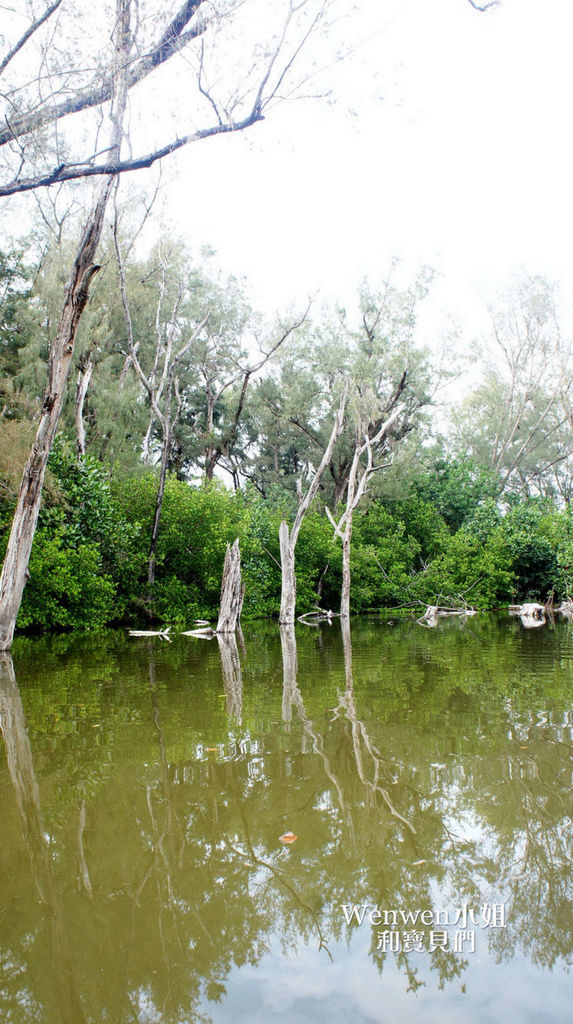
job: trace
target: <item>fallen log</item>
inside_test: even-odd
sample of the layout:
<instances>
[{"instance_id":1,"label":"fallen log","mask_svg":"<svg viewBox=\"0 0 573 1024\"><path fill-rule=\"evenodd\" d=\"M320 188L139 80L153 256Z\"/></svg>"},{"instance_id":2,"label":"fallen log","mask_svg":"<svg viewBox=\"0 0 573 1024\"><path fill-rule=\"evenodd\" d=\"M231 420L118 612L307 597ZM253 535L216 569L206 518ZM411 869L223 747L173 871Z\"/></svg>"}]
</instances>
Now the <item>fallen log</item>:
<instances>
[{"instance_id":1,"label":"fallen log","mask_svg":"<svg viewBox=\"0 0 573 1024\"><path fill-rule=\"evenodd\" d=\"M165 628L167 629L154 631L148 630L129 630L129 636L138 637L149 637L158 636L170 642L171 642L171 638L169 636L170 627Z\"/></svg>"},{"instance_id":2,"label":"fallen log","mask_svg":"<svg viewBox=\"0 0 573 1024\"><path fill-rule=\"evenodd\" d=\"M316 625L322 621L327 621L331 624L333 619L336 617L340 617L340 613L322 609L318 607L313 611L307 612L302 615L297 617L297 622L298 621L306 625Z\"/></svg>"},{"instance_id":3,"label":"fallen log","mask_svg":"<svg viewBox=\"0 0 573 1024\"><path fill-rule=\"evenodd\" d=\"M537 628L547 623L545 606L535 602L531 602L518 605L509 606L508 610L510 615L519 617L524 628Z\"/></svg>"},{"instance_id":4,"label":"fallen log","mask_svg":"<svg viewBox=\"0 0 573 1024\"><path fill-rule=\"evenodd\" d=\"M472 608L455 608L440 606L427 606L426 611L417 621L418 624L431 628L437 625L439 619L445 617L469 617L477 614L477 610Z\"/></svg>"},{"instance_id":5,"label":"fallen log","mask_svg":"<svg viewBox=\"0 0 573 1024\"><path fill-rule=\"evenodd\" d=\"M518 605L513 605L509 606L509 611L510 615L521 616L539 620L545 616L545 609L543 605L535 602L531 602Z\"/></svg>"}]
</instances>

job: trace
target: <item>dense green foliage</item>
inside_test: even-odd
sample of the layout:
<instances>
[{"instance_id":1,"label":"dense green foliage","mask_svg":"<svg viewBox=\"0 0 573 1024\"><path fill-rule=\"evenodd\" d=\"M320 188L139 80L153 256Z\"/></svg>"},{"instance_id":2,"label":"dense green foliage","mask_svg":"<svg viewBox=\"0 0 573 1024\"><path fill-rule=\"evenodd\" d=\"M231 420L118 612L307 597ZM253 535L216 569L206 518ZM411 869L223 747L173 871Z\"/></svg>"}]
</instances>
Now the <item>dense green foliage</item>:
<instances>
[{"instance_id":1,"label":"dense green foliage","mask_svg":"<svg viewBox=\"0 0 573 1024\"><path fill-rule=\"evenodd\" d=\"M198 267L180 244L164 242L144 260L128 257L126 280L133 340L148 389L134 370L112 251L105 252L104 266L80 325L59 436L52 452L18 627L38 629L88 629L119 622L191 625L195 619L216 617L226 545L239 537L245 586L244 617L277 617L281 591L279 525L294 522L299 486L303 494L324 453L343 389L348 390L344 423L314 503L303 520L296 547L297 613L340 606L343 552L326 513L343 514L356 446L392 416L372 455L376 469L354 514L351 554L351 610L357 613L401 606L456 603L488 608L509 602L570 596L573 586L573 543L569 505L569 415L556 424L537 413L559 406L548 390L558 350L552 290L539 279L524 282L513 312L494 321L508 365L496 375L488 358L485 376L438 437L432 434L431 397L444 374L415 342L417 310L432 282L427 272L403 292L387 281L378 293L364 284L353 313L337 308L313 323L303 317L264 323L246 302L240 282L213 274L208 260ZM47 247L33 271L19 252L0 254L0 555L4 549L42 395L48 355L71 257L63 245ZM160 461L168 470L155 549L155 580L149 584L150 546L158 493ZM169 432L161 422L166 379L173 372ZM78 457L78 407L88 454ZM76 383L90 381L80 408ZM357 476L364 472L368 456L363 448Z\"/></svg>"},{"instance_id":2,"label":"dense green foliage","mask_svg":"<svg viewBox=\"0 0 573 1024\"><path fill-rule=\"evenodd\" d=\"M253 488L231 492L218 480L193 486L170 475L167 481L157 554L156 581L151 596L147 586L147 554L157 486L155 471L112 479L99 461L89 456L79 464L71 446L60 437L50 459L50 482L34 544L27 585L18 623L19 627L88 629L115 622L143 623L149 620L191 627L194 618L216 617L226 543L239 536L246 591L244 617L272 617L278 614L281 581L278 530L281 519L291 513L292 497L269 503ZM570 593L573 558L573 519L571 513L541 500L518 501L503 512L493 498L466 502L466 511L457 530L445 518L450 476L440 462L434 477L434 503L418 495L428 491L428 473L414 490L419 492L402 501L374 499L356 514L353 537L351 609L356 613L392 607L465 601L484 609L527 598L545 600L553 590L558 598ZM298 611L338 606L341 581L341 548L318 502L304 520L297 548ZM4 544L9 520L9 502L4 502ZM445 495L438 489L445 480Z\"/></svg>"}]
</instances>

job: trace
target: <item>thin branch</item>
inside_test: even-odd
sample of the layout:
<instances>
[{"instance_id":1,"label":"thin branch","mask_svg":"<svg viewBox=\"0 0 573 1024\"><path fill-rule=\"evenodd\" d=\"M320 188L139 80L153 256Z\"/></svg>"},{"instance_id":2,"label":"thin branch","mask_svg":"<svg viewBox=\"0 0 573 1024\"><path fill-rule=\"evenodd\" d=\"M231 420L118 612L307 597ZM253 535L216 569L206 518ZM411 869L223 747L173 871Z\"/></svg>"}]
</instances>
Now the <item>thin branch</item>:
<instances>
[{"instance_id":1,"label":"thin branch","mask_svg":"<svg viewBox=\"0 0 573 1024\"><path fill-rule=\"evenodd\" d=\"M204 65L204 41L202 41L199 68L197 76L197 81L199 92L205 97L212 107L220 125L223 123L217 104L206 86L202 84Z\"/></svg>"},{"instance_id":2,"label":"thin branch","mask_svg":"<svg viewBox=\"0 0 573 1024\"><path fill-rule=\"evenodd\" d=\"M155 390L151 382L146 376L139 361L134 340L133 329L127 294L124 260L122 256L118 231L118 213L116 206L113 229L114 242L117 260L120 291L126 326L129 351L132 363L141 382L148 394L154 415L165 429L165 419L156 402ZM117 196L117 185L116 187L116 198Z\"/></svg>"},{"instance_id":3,"label":"thin branch","mask_svg":"<svg viewBox=\"0 0 573 1024\"><path fill-rule=\"evenodd\" d=\"M267 69L261 80L256 96L253 109L260 114L262 110L262 104L264 91L279 53L284 43L289 25L293 15L293 8L292 3L289 6L289 11L283 29L281 36L274 51L271 56Z\"/></svg>"},{"instance_id":4,"label":"thin branch","mask_svg":"<svg viewBox=\"0 0 573 1024\"><path fill-rule=\"evenodd\" d=\"M243 120L201 129L176 139L162 147L143 156L125 160L112 160L102 164L94 165L87 161L76 164L63 164L42 175L25 179L15 179L6 185L0 187L0 197L8 196L42 187L47 187L59 182L80 179L94 176L111 175L148 168L168 155L194 142L217 135L241 131L265 118L254 108Z\"/></svg>"},{"instance_id":5,"label":"thin branch","mask_svg":"<svg viewBox=\"0 0 573 1024\"><path fill-rule=\"evenodd\" d=\"M4 130L0 132L0 146L40 128L54 123L71 114L97 106L110 100L113 93L113 76L107 76L99 84L80 91L59 104L48 106L41 106L38 110L26 113L10 122ZM127 89L130 90L158 67L169 59L191 40L197 37L205 31L205 24L199 24L185 34L183 30L202 5L205 0L186 0L154 48L127 71Z\"/></svg>"},{"instance_id":6,"label":"thin branch","mask_svg":"<svg viewBox=\"0 0 573 1024\"><path fill-rule=\"evenodd\" d=\"M60 5L63 0L55 0L39 19L32 23L20 39L9 52L0 64L0 74L2 74L10 62L25 45L34 33L47 21Z\"/></svg>"},{"instance_id":7,"label":"thin branch","mask_svg":"<svg viewBox=\"0 0 573 1024\"><path fill-rule=\"evenodd\" d=\"M269 95L264 102L263 107L268 106L277 95L281 86L310 36L323 16L323 8L317 14L306 32L302 37L298 45L290 58L286 63L275 85ZM278 47L277 51L273 58L273 63L284 42L284 34ZM285 35L288 25L288 20L285 26Z\"/></svg>"}]
</instances>

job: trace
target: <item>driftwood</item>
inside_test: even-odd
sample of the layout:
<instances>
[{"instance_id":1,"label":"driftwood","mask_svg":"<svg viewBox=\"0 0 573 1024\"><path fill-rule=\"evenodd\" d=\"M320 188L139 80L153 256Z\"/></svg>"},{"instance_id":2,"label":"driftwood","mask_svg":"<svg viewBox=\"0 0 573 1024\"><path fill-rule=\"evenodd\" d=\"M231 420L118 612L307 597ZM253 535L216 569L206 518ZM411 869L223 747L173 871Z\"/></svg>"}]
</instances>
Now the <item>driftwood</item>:
<instances>
[{"instance_id":1,"label":"driftwood","mask_svg":"<svg viewBox=\"0 0 573 1024\"><path fill-rule=\"evenodd\" d=\"M165 628L167 629L154 631L152 630L129 630L129 636L138 637L149 637L158 636L171 643L171 639L169 636L170 627Z\"/></svg>"},{"instance_id":2,"label":"driftwood","mask_svg":"<svg viewBox=\"0 0 573 1024\"><path fill-rule=\"evenodd\" d=\"M546 624L546 606L534 602L509 606L509 614L513 616L519 617L524 628L537 628Z\"/></svg>"},{"instance_id":3,"label":"driftwood","mask_svg":"<svg viewBox=\"0 0 573 1024\"><path fill-rule=\"evenodd\" d=\"M332 624L333 619L336 617L340 617L340 613L332 612L332 610L324 610L318 607L313 611L309 612L297 617L297 621L310 626L317 626L319 622L326 621Z\"/></svg>"},{"instance_id":4,"label":"driftwood","mask_svg":"<svg viewBox=\"0 0 573 1024\"><path fill-rule=\"evenodd\" d=\"M509 611L511 615L525 616L537 619L543 618L545 614L545 607L538 603L533 602L509 606Z\"/></svg>"},{"instance_id":5,"label":"driftwood","mask_svg":"<svg viewBox=\"0 0 573 1024\"><path fill-rule=\"evenodd\" d=\"M437 606L427 606L426 611L423 616L418 619L416 623L426 627L431 628L436 626L440 618L447 617L469 617L477 614L477 610L472 608L456 608Z\"/></svg>"}]
</instances>

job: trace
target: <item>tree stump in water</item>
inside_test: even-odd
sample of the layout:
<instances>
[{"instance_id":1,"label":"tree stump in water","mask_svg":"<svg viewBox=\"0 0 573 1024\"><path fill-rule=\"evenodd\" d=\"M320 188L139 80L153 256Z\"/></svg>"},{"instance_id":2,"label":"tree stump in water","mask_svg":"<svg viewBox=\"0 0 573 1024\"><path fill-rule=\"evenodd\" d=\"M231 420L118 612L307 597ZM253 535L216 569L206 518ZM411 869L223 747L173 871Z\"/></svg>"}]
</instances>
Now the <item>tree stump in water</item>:
<instances>
[{"instance_id":1,"label":"tree stump in water","mask_svg":"<svg viewBox=\"0 0 573 1024\"><path fill-rule=\"evenodd\" d=\"M235 633L241 614L244 596L244 585L241 579L240 552L238 538L233 545L227 544L221 590L221 601L216 633Z\"/></svg>"}]
</instances>

